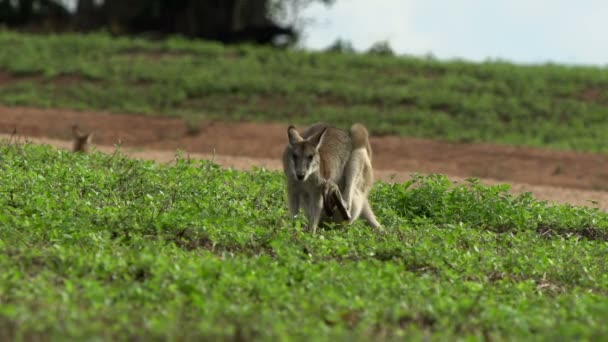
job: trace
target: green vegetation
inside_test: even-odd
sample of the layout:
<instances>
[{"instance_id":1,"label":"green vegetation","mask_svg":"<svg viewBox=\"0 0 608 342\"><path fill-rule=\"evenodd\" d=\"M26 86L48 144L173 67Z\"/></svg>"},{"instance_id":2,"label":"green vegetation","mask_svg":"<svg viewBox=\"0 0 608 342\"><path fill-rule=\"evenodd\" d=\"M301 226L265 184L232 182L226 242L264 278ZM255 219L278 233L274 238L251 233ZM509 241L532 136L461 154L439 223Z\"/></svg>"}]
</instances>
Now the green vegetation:
<instances>
[{"instance_id":1,"label":"green vegetation","mask_svg":"<svg viewBox=\"0 0 608 342\"><path fill-rule=\"evenodd\" d=\"M312 53L296 51L280 51L249 46L225 47L219 44L189 41L177 38L156 42L123 38L115 39L103 34L39 36L0 31L0 79L0 104L57 107L180 116L196 123L202 117L235 120L239 119L302 123L323 120L346 126L355 121L365 122L375 135L390 133L462 141L480 141L539 146L586 151L608 151L605 136L608 129L608 69L593 67L571 67L554 65L519 66L503 62L471 63L460 61L445 62L411 57L396 57L384 54Z\"/></svg>"},{"instance_id":2,"label":"green vegetation","mask_svg":"<svg viewBox=\"0 0 608 342\"><path fill-rule=\"evenodd\" d=\"M178 158L174 166L125 159L119 155L74 154L47 147L3 143L0 150L0 339L59 340L99 337L107 339L235 339L356 340L436 337L445 338L461 337L562 340L596 339L608 335L608 277L607 266L608 214L592 209L548 205L526 195L511 197L504 186L485 187L472 180L470 184L454 187L444 176L417 177L409 184L377 184L370 198L384 229L376 232L361 224L323 229L315 236L302 230L303 219L293 223L287 218L282 174L260 170L248 172L224 170L208 162L191 162Z\"/></svg>"}]
</instances>

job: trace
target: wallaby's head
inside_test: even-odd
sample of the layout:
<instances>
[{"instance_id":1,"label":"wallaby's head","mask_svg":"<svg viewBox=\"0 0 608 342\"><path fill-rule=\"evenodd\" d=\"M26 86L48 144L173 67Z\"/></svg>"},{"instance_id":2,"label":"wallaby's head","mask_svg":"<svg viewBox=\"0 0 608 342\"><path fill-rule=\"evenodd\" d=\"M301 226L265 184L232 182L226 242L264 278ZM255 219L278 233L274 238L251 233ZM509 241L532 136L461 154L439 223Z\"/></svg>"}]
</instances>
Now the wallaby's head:
<instances>
[{"instance_id":1,"label":"wallaby's head","mask_svg":"<svg viewBox=\"0 0 608 342\"><path fill-rule=\"evenodd\" d=\"M310 175L318 171L320 167L320 158L319 149L322 143L326 130L326 128L305 139L301 136L292 125L288 129L289 144L288 144L290 155L288 155L290 168L295 178L300 181L306 181Z\"/></svg>"},{"instance_id":2,"label":"wallaby's head","mask_svg":"<svg viewBox=\"0 0 608 342\"><path fill-rule=\"evenodd\" d=\"M77 125L73 125L72 128L73 137L74 141L73 148L73 152L85 152L85 154L88 150L88 145L91 143L93 135L94 134L90 133L85 134L81 132L80 131Z\"/></svg>"}]
</instances>

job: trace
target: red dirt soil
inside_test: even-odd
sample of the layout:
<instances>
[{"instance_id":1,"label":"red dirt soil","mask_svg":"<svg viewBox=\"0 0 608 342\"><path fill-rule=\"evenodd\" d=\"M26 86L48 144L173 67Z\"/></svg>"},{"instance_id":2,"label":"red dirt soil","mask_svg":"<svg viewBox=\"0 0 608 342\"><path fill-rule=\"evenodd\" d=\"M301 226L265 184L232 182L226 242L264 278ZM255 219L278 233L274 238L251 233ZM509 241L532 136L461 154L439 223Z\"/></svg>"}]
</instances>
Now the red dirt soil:
<instances>
[{"instance_id":1,"label":"red dirt soil","mask_svg":"<svg viewBox=\"0 0 608 342\"><path fill-rule=\"evenodd\" d=\"M608 208L608 155L560 151L535 148L486 144L450 143L426 139L391 136L371 137L373 152L373 162L377 178L385 180L405 181L415 172L448 174L452 179L459 181L467 177L479 177L486 183L511 183L514 194L529 190L538 198L563 203ZM25 136L37 142L48 143L62 147L69 147L72 124L78 124L83 131L94 131L94 144L102 151L111 151L114 144L120 143L133 157L170 161L177 149L186 151L196 158L213 158L221 165L244 169L249 169L254 165L280 170L279 159L286 142L286 124L238 122L209 122L201 124L199 132L192 134L182 119L174 118L98 113L58 109L40 109L0 106L0 133L5 137L16 128L19 135ZM590 201L600 202L593 205Z\"/></svg>"}]
</instances>

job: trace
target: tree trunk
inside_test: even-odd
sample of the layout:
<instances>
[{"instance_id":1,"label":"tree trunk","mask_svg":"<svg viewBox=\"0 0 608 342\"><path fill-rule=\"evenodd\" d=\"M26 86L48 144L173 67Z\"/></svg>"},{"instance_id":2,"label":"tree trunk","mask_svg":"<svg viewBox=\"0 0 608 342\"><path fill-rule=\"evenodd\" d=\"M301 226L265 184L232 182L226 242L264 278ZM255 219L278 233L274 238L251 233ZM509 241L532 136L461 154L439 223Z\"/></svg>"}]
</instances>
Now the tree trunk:
<instances>
[{"instance_id":1,"label":"tree trunk","mask_svg":"<svg viewBox=\"0 0 608 342\"><path fill-rule=\"evenodd\" d=\"M105 18L105 14L102 9L95 4L95 0L78 0L75 14L74 15L74 23L77 29L84 31L88 31L97 29L104 25L106 21Z\"/></svg>"}]
</instances>

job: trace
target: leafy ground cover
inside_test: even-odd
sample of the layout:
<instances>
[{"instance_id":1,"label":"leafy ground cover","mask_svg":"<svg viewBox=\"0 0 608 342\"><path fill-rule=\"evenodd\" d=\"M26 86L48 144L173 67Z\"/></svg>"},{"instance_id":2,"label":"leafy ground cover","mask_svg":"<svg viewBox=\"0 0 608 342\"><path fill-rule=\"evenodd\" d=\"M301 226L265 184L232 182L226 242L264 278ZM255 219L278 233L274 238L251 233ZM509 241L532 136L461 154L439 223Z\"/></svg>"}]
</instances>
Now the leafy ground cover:
<instances>
[{"instance_id":1,"label":"leafy ground cover","mask_svg":"<svg viewBox=\"0 0 608 342\"><path fill-rule=\"evenodd\" d=\"M3 143L0 148L0 338L60 340L97 337L107 339L282 339L305 340L426 338L465 338L566 340L604 337L608 332L608 276L607 269L608 214L592 209L548 205L525 194L516 198L506 192L507 185L486 187L471 179L470 184L456 186L443 176L414 177L411 182L400 184L376 183L370 200L384 229L375 231L359 223L349 227L329 227L314 236L303 230L304 220L288 220L282 174L263 170L244 172L222 169L209 162L178 159L173 166L101 154L81 155L40 146Z\"/></svg>"},{"instance_id":2,"label":"leafy ground cover","mask_svg":"<svg viewBox=\"0 0 608 342\"><path fill-rule=\"evenodd\" d=\"M550 65L524 66L498 61L471 63L460 61L443 61L405 56L365 55L284 51L248 46L227 47L213 43L188 41L178 38L154 42L136 39L114 38L102 34L38 36L1 31L0 39L0 104L102 110L185 117L195 130L202 119L251 120L305 123L322 119L345 127L358 120L366 123L375 134L396 134L446 139L452 141L479 141L539 146L586 151L608 151L604 136L608 128L608 72L605 68Z\"/></svg>"}]
</instances>

